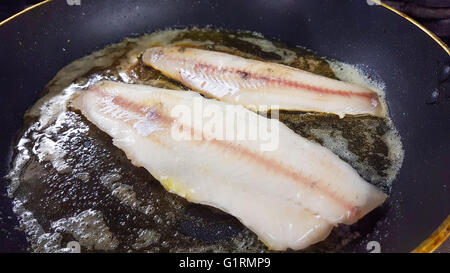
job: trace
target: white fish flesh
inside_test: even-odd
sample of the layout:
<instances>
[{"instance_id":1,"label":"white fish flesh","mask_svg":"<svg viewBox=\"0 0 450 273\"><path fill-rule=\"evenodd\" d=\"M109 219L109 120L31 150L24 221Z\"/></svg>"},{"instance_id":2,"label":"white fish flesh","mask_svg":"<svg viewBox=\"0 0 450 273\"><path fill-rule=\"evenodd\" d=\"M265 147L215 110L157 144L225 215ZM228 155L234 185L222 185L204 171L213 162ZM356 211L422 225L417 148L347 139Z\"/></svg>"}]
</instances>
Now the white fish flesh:
<instances>
[{"instance_id":1,"label":"white fish flesh","mask_svg":"<svg viewBox=\"0 0 450 273\"><path fill-rule=\"evenodd\" d=\"M89 120L112 137L114 145L123 150L134 165L146 168L167 190L194 202L213 206L233 215L254 232L272 249L301 249L326 238L333 226L339 223L351 224L385 201L386 195L362 179L356 171L329 150L298 135L277 120L270 120L242 107L204 98L196 92L169 90L140 85L134 85L106 81L95 84L83 92L73 101L72 106L80 111ZM261 150L262 139L224 139L207 135L213 131L203 130L200 138L174 138L174 128L198 130L196 123L175 114L177 109L194 109L199 102L206 107L214 108L220 113L232 110L238 113L237 118L256 121L248 124L250 128L259 122L272 122L279 126L277 148L270 150ZM211 119L205 115L200 118L206 125ZM232 122L224 113L224 124ZM237 126L236 133L243 128Z\"/></svg>"},{"instance_id":2,"label":"white fish flesh","mask_svg":"<svg viewBox=\"0 0 450 273\"><path fill-rule=\"evenodd\" d=\"M348 115L368 115L381 116L385 115L384 108L377 93L366 87L344 82L314 74L295 68L279 64L248 59L224 53L185 47L167 46L169 47L153 47L146 50L142 57L144 63L160 71L165 75L180 82L196 91L208 96L230 103L242 105L255 111L255 106L266 105L264 106L277 105L280 109L330 113L336 114L341 117Z\"/></svg>"}]
</instances>

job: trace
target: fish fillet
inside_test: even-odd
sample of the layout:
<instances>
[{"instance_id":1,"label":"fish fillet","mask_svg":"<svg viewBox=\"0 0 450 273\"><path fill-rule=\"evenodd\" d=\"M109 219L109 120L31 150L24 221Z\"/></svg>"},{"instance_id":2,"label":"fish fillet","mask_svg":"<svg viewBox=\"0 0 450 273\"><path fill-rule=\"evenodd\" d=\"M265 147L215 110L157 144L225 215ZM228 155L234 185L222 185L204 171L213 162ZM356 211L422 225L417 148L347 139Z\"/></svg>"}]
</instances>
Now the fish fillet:
<instances>
[{"instance_id":1,"label":"fish fillet","mask_svg":"<svg viewBox=\"0 0 450 273\"><path fill-rule=\"evenodd\" d=\"M272 249L281 250L288 248L301 249L326 238L333 226L339 223L351 224L385 201L386 195L364 180L348 165L327 149L298 135L277 120L270 120L238 105L232 105L203 97L195 92L167 90L146 86L103 81L84 91L73 101L72 106L80 111L93 123L113 138L113 144L123 150L134 165L144 167L168 190L193 202L214 206L234 216L253 231ZM237 113L233 119L224 114L225 128L236 119L245 121L249 129L269 121L278 126L279 145L273 150L262 150L263 139L238 138L229 140L212 135L215 131L199 128L197 123L177 114L177 109L195 109L200 106L223 113L232 110ZM173 136L180 128L182 133L200 131L200 137L178 138ZM212 116L203 115L200 120L205 125L212 120ZM236 126L236 134L244 128Z\"/></svg>"},{"instance_id":2,"label":"fish fillet","mask_svg":"<svg viewBox=\"0 0 450 273\"><path fill-rule=\"evenodd\" d=\"M170 46L148 48L144 53L142 59L144 63L160 71L165 75L180 82L196 91L208 96L230 103L242 105L255 111L255 106L264 105L277 105L280 109L318 112L338 114L341 118L347 115L365 115L384 116L385 112L378 95L372 90L365 87L352 84L317 75L295 68L279 64L248 59L224 53L191 48Z\"/></svg>"}]
</instances>

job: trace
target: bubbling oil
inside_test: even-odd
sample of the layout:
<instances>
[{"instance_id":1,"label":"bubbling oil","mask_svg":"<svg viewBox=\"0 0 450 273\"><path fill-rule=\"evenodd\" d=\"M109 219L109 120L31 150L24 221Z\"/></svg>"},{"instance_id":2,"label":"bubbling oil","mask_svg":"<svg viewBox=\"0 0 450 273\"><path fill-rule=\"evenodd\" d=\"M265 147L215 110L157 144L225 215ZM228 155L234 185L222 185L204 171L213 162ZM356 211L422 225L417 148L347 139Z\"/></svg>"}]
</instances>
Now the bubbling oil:
<instances>
[{"instance_id":1,"label":"bubbling oil","mask_svg":"<svg viewBox=\"0 0 450 273\"><path fill-rule=\"evenodd\" d=\"M168 192L144 169L132 165L123 152L112 144L111 138L88 121L78 112L71 110L69 100L79 91L101 80L109 80L150 85L169 89L188 90L185 86L166 77L156 70L144 65L139 57L145 49L152 46L179 45L220 51L254 59L281 63L322 75L365 85L384 95L382 83L370 81L362 71L345 64L326 60L301 47L289 47L277 42L267 40L261 34L246 32L231 32L208 29L182 29L161 31L135 38L126 39L75 61L62 69L46 87L42 97L25 115L25 127L15 150L15 155L9 175L8 195L13 199L14 210L34 252L71 252L67 245L71 240L80 243L82 252L96 251L115 252L262 252L269 251L254 234L233 217L211 207L190 203L182 198ZM363 178L389 193L391 184L399 170L403 159L403 152L400 139L390 119L365 116L340 118L333 115L328 115L283 111L278 118L297 133L328 148L354 167ZM338 251L361 236L357 228L338 226L326 240L311 247L305 251Z\"/></svg>"}]
</instances>

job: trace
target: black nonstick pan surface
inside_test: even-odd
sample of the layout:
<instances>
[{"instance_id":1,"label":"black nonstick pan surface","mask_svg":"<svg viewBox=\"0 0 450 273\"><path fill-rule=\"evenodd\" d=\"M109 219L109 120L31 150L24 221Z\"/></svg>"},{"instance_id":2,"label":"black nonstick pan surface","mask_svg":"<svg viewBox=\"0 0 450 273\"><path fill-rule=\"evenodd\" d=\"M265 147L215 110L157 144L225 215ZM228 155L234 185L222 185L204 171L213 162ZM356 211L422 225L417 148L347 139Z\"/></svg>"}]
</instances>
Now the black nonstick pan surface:
<instances>
[{"instance_id":1,"label":"black nonstick pan surface","mask_svg":"<svg viewBox=\"0 0 450 273\"><path fill-rule=\"evenodd\" d=\"M80 0L81 5L73 5L79 1L60 1L54 0L36 7L0 25L0 122L2 130L0 137L0 239L0 252L25 252L28 246L24 233L16 229L18 222L11 209L11 201L6 195L7 180L3 178L8 173L16 139L23 125L23 114L39 97L44 87L62 67L79 58L112 43L118 42L124 38L171 27L208 27L232 30L249 30L264 34L267 38L281 41L290 45L301 45L314 51L319 55L353 64L364 64L374 75L385 82L388 106L392 118L402 138L405 157L401 170L393 184L392 192L385 205L377 209L361 220L358 227L363 236L345 247L344 252L367 252L368 241L379 241L382 252L407 252L414 249L429 236L448 217L450 209L450 58L447 50L426 33L410 22L382 6L370 5L361 0L346 1L334 0L288 0L272 1L268 0L164 1L108 1Z\"/></svg>"}]
</instances>

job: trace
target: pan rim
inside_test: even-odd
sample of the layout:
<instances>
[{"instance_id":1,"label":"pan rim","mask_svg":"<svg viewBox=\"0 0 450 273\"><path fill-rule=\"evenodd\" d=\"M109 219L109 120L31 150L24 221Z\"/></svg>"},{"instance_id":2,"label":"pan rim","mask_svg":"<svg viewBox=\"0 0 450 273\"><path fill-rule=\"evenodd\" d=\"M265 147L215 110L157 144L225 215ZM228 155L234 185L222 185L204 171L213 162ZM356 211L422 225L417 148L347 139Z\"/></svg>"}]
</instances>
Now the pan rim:
<instances>
[{"instance_id":1,"label":"pan rim","mask_svg":"<svg viewBox=\"0 0 450 273\"><path fill-rule=\"evenodd\" d=\"M450 214L436 229L433 233L415 248L410 252L415 253L431 253L433 252L446 241L450 234ZM450 49L448 45L442 41L439 37L424 26L415 20L404 13L396 9L389 5L378 0L374 0L375 4L379 5L391 11L405 19L417 27L424 32L430 37L450 56ZM33 5L32 5L0 22L0 27L11 21L17 17L34 9L45 4L52 2L54 0L46 0Z\"/></svg>"},{"instance_id":2,"label":"pan rim","mask_svg":"<svg viewBox=\"0 0 450 273\"><path fill-rule=\"evenodd\" d=\"M17 13L13 15L2 21L0 21L0 26L2 26L8 22L21 15L37 7L48 3L52 1L53 0L46 0L44 1L43 1L28 7Z\"/></svg>"},{"instance_id":3,"label":"pan rim","mask_svg":"<svg viewBox=\"0 0 450 273\"><path fill-rule=\"evenodd\" d=\"M450 55L450 49L448 45L444 42L435 34L423 25L411 17L400 11L387 4L377 0L377 4L393 12L402 17L408 21L413 24L428 35L429 36L437 43Z\"/></svg>"}]
</instances>

